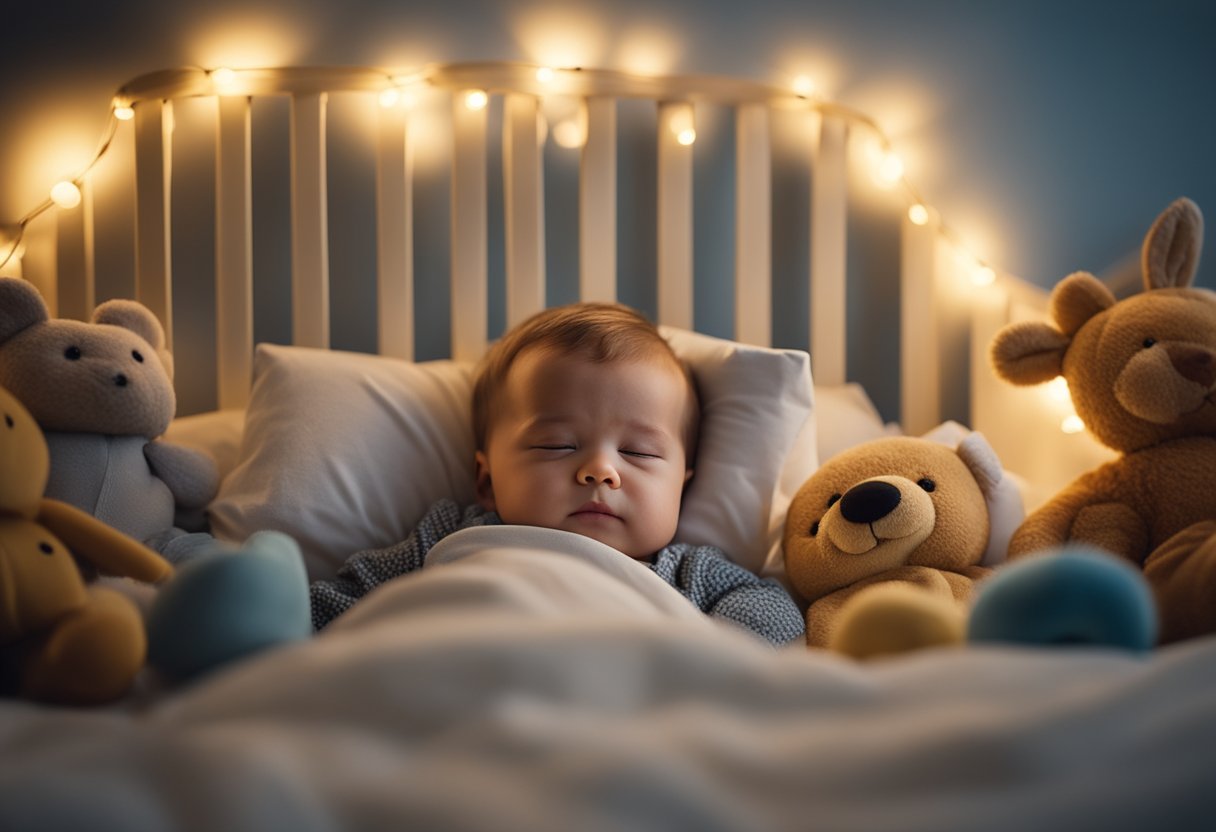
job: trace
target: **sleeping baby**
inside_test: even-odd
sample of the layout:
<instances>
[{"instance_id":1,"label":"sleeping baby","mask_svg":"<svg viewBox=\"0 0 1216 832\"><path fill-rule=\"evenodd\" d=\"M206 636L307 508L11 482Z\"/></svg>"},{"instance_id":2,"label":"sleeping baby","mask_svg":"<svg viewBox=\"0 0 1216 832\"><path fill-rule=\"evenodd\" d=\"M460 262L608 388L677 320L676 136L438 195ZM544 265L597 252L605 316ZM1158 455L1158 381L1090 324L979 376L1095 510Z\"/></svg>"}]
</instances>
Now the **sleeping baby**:
<instances>
[{"instance_id":1,"label":"sleeping baby","mask_svg":"<svg viewBox=\"0 0 1216 832\"><path fill-rule=\"evenodd\" d=\"M716 547L673 543L684 487L693 475L700 415L696 389L690 373L652 323L630 308L614 304L580 303L541 311L507 333L486 354L473 391L477 504L462 508L448 499L435 503L406 540L390 547L357 553L348 559L334 580L313 582L310 592L313 627L320 630L381 583L423 567L428 552L439 540L460 529L501 523L565 530L592 538L644 563L703 612L742 627L777 645L803 639L805 619L784 588L733 563Z\"/></svg>"}]
</instances>

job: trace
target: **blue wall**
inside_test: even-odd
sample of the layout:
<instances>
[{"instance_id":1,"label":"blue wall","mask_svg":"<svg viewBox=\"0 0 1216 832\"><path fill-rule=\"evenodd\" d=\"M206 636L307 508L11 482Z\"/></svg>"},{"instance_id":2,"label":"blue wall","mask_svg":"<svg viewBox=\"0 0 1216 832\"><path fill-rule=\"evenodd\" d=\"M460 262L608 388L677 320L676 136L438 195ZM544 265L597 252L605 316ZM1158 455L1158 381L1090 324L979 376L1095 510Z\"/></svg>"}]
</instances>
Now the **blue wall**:
<instances>
[{"instance_id":1,"label":"blue wall","mask_svg":"<svg viewBox=\"0 0 1216 832\"><path fill-rule=\"evenodd\" d=\"M1216 215L1216 5L1204 0L971 2L850 0L843 2L632 0L555 4L449 0L442 2L275 0L171 4L141 1L66 10L57 3L27 3L9 13L5 50L0 50L0 103L8 124L0 139L0 171L23 170L23 176L0 178L0 219L12 221L41 199L47 185L66 171L30 162L31 150L47 143L49 125L76 135L77 156L91 152L114 89L137 74L169 66L216 61L215 32L238 20L248 41L273 31L284 63L399 65L433 60L540 59L537 31L578 30L589 64L626 67L645 43L670 71L737 75L782 84L801 71L816 76L835 100L859 107L883 123L907 159L909 177L951 226L1000 269L1047 287L1077 268L1111 276L1124 273L1149 223L1170 200L1185 193ZM715 212L734 185L716 162L730 157L732 138L709 118L697 147L697 210L710 224L696 236L698 279L714 287L696 311L699 326L729 335L730 234L715 233ZM857 293L883 294L892 288L898 211L879 198L862 194L850 250ZM866 318L853 320L851 373L868 384L887 417L894 417L898 390L880 381L894 359L894 309L871 306ZM806 210L789 177L776 179L778 281L796 271ZM335 325L335 345L363 350L369 331L356 321L374 301L355 292L343 296L351 323ZM798 346L806 331L797 312L806 302L790 276L789 303L777 308L778 338ZM559 277L578 261L571 244L551 234L549 259L556 300L571 292ZM621 249L621 269L638 273L654 267L646 238ZM556 216L562 203L569 158L555 157L549 199ZM344 242L357 269L367 241L358 237L358 210L343 212L354 235ZM651 301L622 274L623 297L647 308ZM1200 284L1216 288L1215 253L1201 264ZM281 321L259 319L260 336L283 340ZM645 193L624 220L644 228ZM621 153L644 157L648 147L625 138ZM439 248L423 266L442 270L445 254ZM279 279L269 256L263 267L269 283ZM420 303L442 307L422 286ZM623 203L630 205L632 183L622 182ZM269 188L261 211L281 197Z\"/></svg>"}]
</instances>

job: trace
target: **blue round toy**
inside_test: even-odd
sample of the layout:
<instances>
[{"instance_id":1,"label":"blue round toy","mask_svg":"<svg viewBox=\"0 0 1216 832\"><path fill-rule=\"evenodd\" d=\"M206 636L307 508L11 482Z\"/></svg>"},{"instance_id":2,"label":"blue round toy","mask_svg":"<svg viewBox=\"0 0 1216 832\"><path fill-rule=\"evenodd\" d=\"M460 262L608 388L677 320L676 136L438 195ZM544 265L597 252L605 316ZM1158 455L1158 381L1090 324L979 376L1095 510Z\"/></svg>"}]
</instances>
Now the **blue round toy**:
<instances>
[{"instance_id":1,"label":"blue round toy","mask_svg":"<svg viewBox=\"0 0 1216 832\"><path fill-rule=\"evenodd\" d=\"M1152 592L1140 571L1127 562L1099 549L1072 545L1051 550L1004 565L979 585L968 623L969 642L998 642L1044 646L1084 645L1102 646L1138 652L1152 650L1157 638L1157 614Z\"/></svg>"}]
</instances>

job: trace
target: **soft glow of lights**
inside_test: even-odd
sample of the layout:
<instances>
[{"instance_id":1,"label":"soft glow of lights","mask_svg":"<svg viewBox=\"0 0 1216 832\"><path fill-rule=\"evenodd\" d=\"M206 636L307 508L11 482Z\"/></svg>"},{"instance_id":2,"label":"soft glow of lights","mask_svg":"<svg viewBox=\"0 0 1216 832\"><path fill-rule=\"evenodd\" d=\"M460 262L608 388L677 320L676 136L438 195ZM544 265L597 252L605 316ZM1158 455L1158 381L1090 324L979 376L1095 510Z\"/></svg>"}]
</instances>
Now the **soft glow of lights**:
<instances>
[{"instance_id":1,"label":"soft glow of lights","mask_svg":"<svg viewBox=\"0 0 1216 832\"><path fill-rule=\"evenodd\" d=\"M114 117L122 121L127 121L134 118L134 111L132 107L128 105L116 105L113 110Z\"/></svg>"},{"instance_id":2,"label":"soft glow of lights","mask_svg":"<svg viewBox=\"0 0 1216 832\"><path fill-rule=\"evenodd\" d=\"M69 209L77 207L80 203L82 198L80 190L73 182L64 180L57 183L52 187L50 194L51 198L56 205L62 208Z\"/></svg>"},{"instance_id":3,"label":"soft glow of lights","mask_svg":"<svg viewBox=\"0 0 1216 832\"><path fill-rule=\"evenodd\" d=\"M996 276L995 272L990 266L980 264L972 274L972 283L977 286L987 286L991 285L995 282Z\"/></svg>"},{"instance_id":4,"label":"soft glow of lights","mask_svg":"<svg viewBox=\"0 0 1216 832\"><path fill-rule=\"evenodd\" d=\"M536 5L511 16L510 23L515 40L520 44L525 55L538 64L554 67L594 66L604 61L610 30L594 11L579 4L566 4ZM617 35L613 33L612 42L617 42Z\"/></svg>"},{"instance_id":5,"label":"soft glow of lights","mask_svg":"<svg viewBox=\"0 0 1216 832\"><path fill-rule=\"evenodd\" d=\"M219 91L228 91L233 89L236 83L237 75L235 71L227 67L220 67L210 71L210 77L215 87Z\"/></svg>"},{"instance_id":6,"label":"soft glow of lights","mask_svg":"<svg viewBox=\"0 0 1216 832\"><path fill-rule=\"evenodd\" d=\"M696 131L692 128L685 128L677 133L677 140L679 144L686 146L692 145L696 139Z\"/></svg>"},{"instance_id":7,"label":"soft glow of lights","mask_svg":"<svg viewBox=\"0 0 1216 832\"><path fill-rule=\"evenodd\" d=\"M908 211L909 220L914 224L920 226L924 226L929 222L930 216L928 208L922 204L918 203L911 206Z\"/></svg>"},{"instance_id":8,"label":"soft glow of lights","mask_svg":"<svg viewBox=\"0 0 1216 832\"><path fill-rule=\"evenodd\" d=\"M804 97L812 96L815 92L815 85L812 79L806 75L800 75L793 79L792 86L793 91L797 94Z\"/></svg>"},{"instance_id":9,"label":"soft glow of lights","mask_svg":"<svg viewBox=\"0 0 1216 832\"><path fill-rule=\"evenodd\" d=\"M1071 399L1069 387L1065 378L1061 376L1051 381L1046 388L1051 399L1056 402L1062 404L1070 403Z\"/></svg>"},{"instance_id":10,"label":"soft glow of lights","mask_svg":"<svg viewBox=\"0 0 1216 832\"><path fill-rule=\"evenodd\" d=\"M1063 419L1060 426L1061 430L1066 434L1074 434L1081 433L1085 428L1084 423L1078 415L1072 414Z\"/></svg>"},{"instance_id":11,"label":"soft glow of lights","mask_svg":"<svg viewBox=\"0 0 1216 832\"><path fill-rule=\"evenodd\" d=\"M470 90L465 93L464 98L465 106L472 111L478 111L484 109L488 103L488 96L486 92L482 90Z\"/></svg>"},{"instance_id":12,"label":"soft glow of lights","mask_svg":"<svg viewBox=\"0 0 1216 832\"><path fill-rule=\"evenodd\" d=\"M576 149L582 147L586 140L586 131L579 118L568 118L556 124L552 131L554 140L561 148Z\"/></svg>"},{"instance_id":13,"label":"soft glow of lights","mask_svg":"<svg viewBox=\"0 0 1216 832\"><path fill-rule=\"evenodd\" d=\"M894 186L902 178L904 171L904 163L898 155L891 151L881 157L875 172L877 182L881 185L887 187Z\"/></svg>"},{"instance_id":14,"label":"soft glow of lights","mask_svg":"<svg viewBox=\"0 0 1216 832\"><path fill-rule=\"evenodd\" d=\"M401 92L396 88L390 88L381 92L379 99L380 105L386 109L392 108L401 102Z\"/></svg>"},{"instance_id":15,"label":"soft glow of lights","mask_svg":"<svg viewBox=\"0 0 1216 832\"><path fill-rule=\"evenodd\" d=\"M551 83L555 77L555 72L551 67L543 66L536 69L536 78L540 83L545 84Z\"/></svg>"}]
</instances>

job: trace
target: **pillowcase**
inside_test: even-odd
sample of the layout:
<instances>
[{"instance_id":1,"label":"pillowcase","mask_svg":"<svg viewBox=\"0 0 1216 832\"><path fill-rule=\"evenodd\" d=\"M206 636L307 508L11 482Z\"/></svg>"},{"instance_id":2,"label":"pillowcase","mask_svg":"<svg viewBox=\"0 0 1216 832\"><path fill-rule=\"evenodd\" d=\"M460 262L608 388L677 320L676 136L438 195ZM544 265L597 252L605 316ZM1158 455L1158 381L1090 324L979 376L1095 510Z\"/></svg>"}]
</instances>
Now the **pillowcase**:
<instances>
[{"instance_id":1,"label":"pillowcase","mask_svg":"<svg viewBox=\"0 0 1216 832\"><path fill-rule=\"evenodd\" d=\"M239 460L210 508L213 533L222 540L240 542L257 530L274 529L291 535L300 544L311 579L330 577L353 552L403 541L435 500L447 497L462 505L475 501L471 401L474 365L445 360L414 363L368 354L262 344L255 353L254 376ZM701 394L702 424L696 471L684 501L676 540L718 545L740 564L760 574L779 574L781 529L791 496L817 466L809 361L806 352L753 347L681 330L662 329L675 350L689 364Z\"/></svg>"},{"instance_id":2,"label":"pillowcase","mask_svg":"<svg viewBox=\"0 0 1216 832\"><path fill-rule=\"evenodd\" d=\"M899 435L903 432L897 423L885 423L876 407L862 386L856 383L846 383L839 385L816 385L814 389L815 401L817 446L819 461L825 461L841 451L870 440L887 436Z\"/></svg>"}]
</instances>

